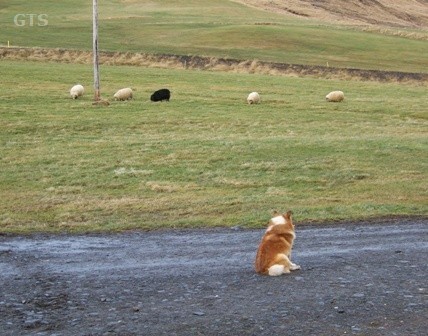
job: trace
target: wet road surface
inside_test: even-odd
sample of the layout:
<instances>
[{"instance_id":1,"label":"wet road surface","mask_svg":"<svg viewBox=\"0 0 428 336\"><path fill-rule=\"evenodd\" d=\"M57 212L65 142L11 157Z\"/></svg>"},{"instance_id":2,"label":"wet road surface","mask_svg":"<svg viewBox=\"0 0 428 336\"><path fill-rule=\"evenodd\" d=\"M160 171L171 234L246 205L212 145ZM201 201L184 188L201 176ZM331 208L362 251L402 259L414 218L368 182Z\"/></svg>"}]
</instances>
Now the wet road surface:
<instances>
[{"instance_id":1,"label":"wet road surface","mask_svg":"<svg viewBox=\"0 0 428 336\"><path fill-rule=\"evenodd\" d=\"M253 269L253 261L263 230L220 229L146 232L135 231L118 234L7 236L0 236L0 335L377 335L425 335L428 328L428 220L419 218L384 221L380 223L345 223L333 226L298 226L292 260L302 266L302 270L279 277L258 276Z\"/></svg>"}]
</instances>

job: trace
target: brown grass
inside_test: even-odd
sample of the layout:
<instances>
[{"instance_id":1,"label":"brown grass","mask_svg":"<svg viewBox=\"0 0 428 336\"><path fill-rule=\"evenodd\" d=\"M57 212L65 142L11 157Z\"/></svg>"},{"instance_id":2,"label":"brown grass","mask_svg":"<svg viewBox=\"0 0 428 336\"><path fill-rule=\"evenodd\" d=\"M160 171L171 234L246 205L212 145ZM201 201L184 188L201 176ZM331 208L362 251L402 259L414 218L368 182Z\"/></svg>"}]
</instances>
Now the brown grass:
<instances>
[{"instance_id":1,"label":"brown grass","mask_svg":"<svg viewBox=\"0 0 428 336\"><path fill-rule=\"evenodd\" d=\"M310 18L328 22L356 25L365 25L383 27L408 28L412 28L428 30L428 2L424 0L326 0L322 1L316 0L236 0L236 2L242 3L257 8L282 14Z\"/></svg>"},{"instance_id":2,"label":"brown grass","mask_svg":"<svg viewBox=\"0 0 428 336\"><path fill-rule=\"evenodd\" d=\"M408 83L425 85L428 81L428 73L415 73L392 71L368 70L344 68L338 68L323 66L315 66L281 63L277 63L254 60L243 60L209 57L174 55L158 55L141 53L119 52L100 52L100 63L106 65L123 65L183 69L196 69L216 71L224 71L238 73L252 73L276 75L295 76L301 77L306 76L321 78L355 80ZM51 61L65 63L92 64L92 52L86 51L58 49L11 47L13 48L0 47L0 59L38 61Z\"/></svg>"}]
</instances>

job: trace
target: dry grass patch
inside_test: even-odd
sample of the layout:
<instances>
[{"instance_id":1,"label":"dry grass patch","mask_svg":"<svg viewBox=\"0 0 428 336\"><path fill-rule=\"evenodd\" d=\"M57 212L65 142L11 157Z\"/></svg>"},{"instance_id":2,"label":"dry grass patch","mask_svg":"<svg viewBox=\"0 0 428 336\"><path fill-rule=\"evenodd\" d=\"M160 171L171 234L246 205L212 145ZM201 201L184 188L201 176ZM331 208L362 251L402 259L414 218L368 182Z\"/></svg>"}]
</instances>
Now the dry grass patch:
<instances>
[{"instance_id":1,"label":"dry grass patch","mask_svg":"<svg viewBox=\"0 0 428 336\"><path fill-rule=\"evenodd\" d=\"M314 0L310 1L304 0L290 0L286 2L278 0L234 0L234 1L277 13L293 16L315 19L325 22L335 22L344 24L359 25L368 25L376 27L389 26L407 28L422 28L428 31L428 3L416 0L369 0L364 2L356 0L332 0L322 1Z\"/></svg>"}]
</instances>

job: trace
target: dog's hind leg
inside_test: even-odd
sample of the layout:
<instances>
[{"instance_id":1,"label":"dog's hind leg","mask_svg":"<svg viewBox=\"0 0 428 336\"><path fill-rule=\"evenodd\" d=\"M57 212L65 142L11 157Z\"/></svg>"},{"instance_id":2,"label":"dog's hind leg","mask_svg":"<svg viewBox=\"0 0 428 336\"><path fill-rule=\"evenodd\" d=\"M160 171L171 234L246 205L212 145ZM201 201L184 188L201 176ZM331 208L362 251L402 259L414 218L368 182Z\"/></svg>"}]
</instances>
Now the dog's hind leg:
<instances>
[{"instance_id":1,"label":"dog's hind leg","mask_svg":"<svg viewBox=\"0 0 428 336\"><path fill-rule=\"evenodd\" d=\"M301 266L293 263L291 261L290 271L298 270L301 269Z\"/></svg>"},{"instance_id":2,"label":"dog's hind leg","mask_svg":"<svg viewBox=\"0 0 428 336\"><path fill-rule=\"evenodd\" d=\"M301 269L300 265L294 264L291 260L291 250L288 256L288 258L290 262L290 271L298 270Z\"/></svg>"}]
</instances>

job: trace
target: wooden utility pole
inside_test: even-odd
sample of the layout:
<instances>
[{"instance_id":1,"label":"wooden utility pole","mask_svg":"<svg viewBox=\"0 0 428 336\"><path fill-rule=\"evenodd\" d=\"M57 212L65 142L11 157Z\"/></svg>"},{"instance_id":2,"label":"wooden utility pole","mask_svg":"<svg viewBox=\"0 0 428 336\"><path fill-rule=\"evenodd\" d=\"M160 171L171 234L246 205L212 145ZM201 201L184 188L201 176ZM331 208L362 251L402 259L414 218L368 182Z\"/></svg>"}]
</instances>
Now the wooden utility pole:
<instances>
[{"instance_id":1,"label":"wooden utility pole","mask_svg":"<svg viewBox=\"0 0 428 336\"><path fill-rule=\"evenodd\" d=\"M99 62L98 39L98 9L97 0L93 0L93 59L94 81L94 101L99 101L100 99L100 85L99 66Z\"/></svg>"}]
</instances>

